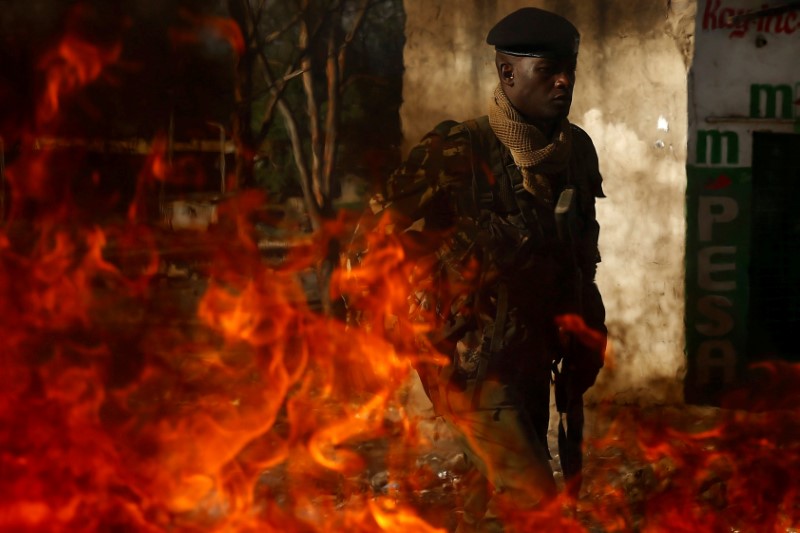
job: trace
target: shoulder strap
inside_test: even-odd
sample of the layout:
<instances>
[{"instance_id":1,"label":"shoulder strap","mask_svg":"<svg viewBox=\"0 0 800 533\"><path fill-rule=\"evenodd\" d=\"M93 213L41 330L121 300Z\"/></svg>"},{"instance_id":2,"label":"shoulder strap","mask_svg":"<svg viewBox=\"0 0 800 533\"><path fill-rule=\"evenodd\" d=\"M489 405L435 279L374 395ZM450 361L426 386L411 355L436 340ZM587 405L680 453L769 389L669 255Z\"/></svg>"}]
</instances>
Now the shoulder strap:
<instances>
[{"instance_id":1,"label":"shoulder strap","mask_svg":"<svg viewBox=\"0 0 800 533\"><path fill-rule=\"evenodd\" d=\"M470 134L473 149L477 157L473 157L473 194L476 199L475 204L479 209L500 210L504 212L518 212L533 234L541 241L544 235L532 197L524 188L520 171L512 162L507 167L505 163L509 158L505 148L495 135L489 123L488 116L484 116L463 122ZM476 171L478 164L483 166Z\"/></svg>"},{"instance_id":2,"label":"shoulder strap","mask_svg":"<svg viewBox=\"0 0 800 533\"><path fill-rule=\"evenodd\" d=\"M490 157L489 136L493 134L486 115L476 119L472 119L462 122L470 136L472 177L472 208L477 216L481 210L493 210L495 203L495 194L494 187L496 180L492 177L497 175L494 168L487 168L488 163L498 159Z\"/></svg>"}]
</instances>

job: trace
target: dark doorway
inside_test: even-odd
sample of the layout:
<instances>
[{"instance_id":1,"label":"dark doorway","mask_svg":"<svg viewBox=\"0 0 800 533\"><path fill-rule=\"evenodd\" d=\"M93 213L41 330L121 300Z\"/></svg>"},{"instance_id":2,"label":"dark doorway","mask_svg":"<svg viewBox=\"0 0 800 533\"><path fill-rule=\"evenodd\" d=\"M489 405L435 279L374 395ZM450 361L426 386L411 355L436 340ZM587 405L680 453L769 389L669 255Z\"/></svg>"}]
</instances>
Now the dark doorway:
<instances>
[{"instance_id":1,"label":"dark doorway","mask_svg":"<svg viewBox=\"0 0 800 533\"><path fill-rule=\"evenodd\" d=\"M752 252L750 259L750 301L748 323L748 354L752 362L777 359L796 362L800 359L800 134L790 134L755 132L753 136Z\"/></svg>"}]
</instances>

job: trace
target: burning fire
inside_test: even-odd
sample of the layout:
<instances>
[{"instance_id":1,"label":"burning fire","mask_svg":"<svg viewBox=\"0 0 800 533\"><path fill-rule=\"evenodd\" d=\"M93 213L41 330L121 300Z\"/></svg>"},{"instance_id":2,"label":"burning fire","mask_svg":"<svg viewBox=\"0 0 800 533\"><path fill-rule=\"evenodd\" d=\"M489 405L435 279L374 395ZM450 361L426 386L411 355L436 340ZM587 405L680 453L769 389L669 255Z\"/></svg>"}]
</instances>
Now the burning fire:
<instances>
[{"instance_id":1,"label":"burning fire","mask_svg":"<svg viewBox=\"0 0 800 533\"><path fill-rule=\"evenodd\" d=\"M6 171L13 202L0 235L0 337L2 341L0 404L0 529L6 531L421 531L446 531L459 497L450 493L431 514L419 494L435 487L457 492L459 476L417 465L418 450L434 445L404 408L403 392L414 362L443 362L423 341L426 321L406 318L413 270L399 242L382 230L368 235L370 253L360 267L340 271L333 285L363 312L361 328L311 310L299 277L319 264L328 239L344 237L352 229L344 217L325 226L312 246L298 246L279 267L261 257L251 217L263 200L258 194L244 194L221 206L219 229L191 236L168 234L144 220L145 204L154 184L171 178L162 142L158 140L141 174L136 195L123 222L109 223L93 219L92 207L79 202L77 170L49 152L24 148ZM631 412L606 416L614 420L603 437L590 441L585 490L579 502L564 496L534 514L520 515L507 509L507 521L521 530L583 531L593 527L611 531L784 531L800 525L796 476L799 455L796 412L760 418L722 415L703 431L685 431ZM105 68L119 58L119 47L102 48L69 33L38 62L46 83L31 130L19 134L28 139L58 121L63 101L101 79ZM173 248L195 261L199 276L193 283L166 275ZM215 19L202 22L234 38L230 25ZM387 481L378 489L369 477L388 471ZM565 324L593 340L581 324Z\"/></svg>"},{"instance_id":2,"label":"burning fire","mask_svg":"<svg viewBox=\"0 0 800 533\"><path fill-rule=\"evenodd\" d=\"M87 40L79 34L67 32L58 44L42 56L38 66L45 79L45 89L37 109L37 119L40 126L51 122L57 117L62 100L71 96L99 78L107 66L114 63L119 59L122 48L118 42L110 46L100 46ZM82 10L78 8L73 11L71 23L79 18Z\"/></svg>"},{"instance_id":3,"label":"burning fire","mask_svg":"<svg viewBox=\"0 0 800 533\"><path fill-rule=\"evenodd\" d=\"M796 411L778 411L767 414L705 408L663 409L627 409L597 417L612 421L606 430L606 435L590 443L587 479L591 481L586 489L588 496L578 507L593 514L592 523L617 524L614 530L685 531L795 531L800 523L799 487L795 473L800 465L800 446L796 437L800 417Z\"/></svg>"},{"instance_id":4,"label":"burning fire","mask_svg":"<svg viewBox=\"0 0 800 533\"><path fill-rule=\"evenodd\" d=\"M146 203L156 184L170 178L163 139L155 141L126 218L113 224L97 220L78 200L76 165L62 165L62 157L26 146L6 171L13 203L0 237L0 288L2 292L3 384L0 401L1 530L86 531L117 529L128 531L275 531L338 530L435 531L402 499L375 496L364 488L364 443L384 439L386 450L404 450L415 438L389 442L392 436L412 433L397 392L410 373L409 358L378 334L349 328L343 323L310 310L297 272L314 268L320 247L301 247L280 267L270 266L260 254L249 217L264 200L258 195L243 195L220 207L225 228L190 237L170 235L145 222ZM45 81L34 124L19 136L28 140L58 124L64 101L101 79L105 68L120 56L120 47L103 48L69 32L38 62ZM163 247L202 249L201 292L194 299L171 287ZM382 278L400 294L402 254L398 249L385 255L394 259L395 279ZM225 21L203 19L203 24L235 39L239 32ZM325 239L345 230L341 222L323 233Z\"/></svg>"}]
</instances>

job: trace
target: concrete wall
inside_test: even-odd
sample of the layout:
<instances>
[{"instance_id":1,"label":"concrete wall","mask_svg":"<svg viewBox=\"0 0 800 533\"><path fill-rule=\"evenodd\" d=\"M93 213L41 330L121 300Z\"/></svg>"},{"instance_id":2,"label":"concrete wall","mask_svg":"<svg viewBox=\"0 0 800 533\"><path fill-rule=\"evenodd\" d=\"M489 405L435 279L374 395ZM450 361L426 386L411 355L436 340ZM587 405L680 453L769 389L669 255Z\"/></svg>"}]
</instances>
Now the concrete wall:
<instances>
[{"instance_id":1,"label":"concrete wall","mask_svg":"<svg viewBox=\"0 0 800 533\"><path fill-rule=\"evenodd\" d=\"M598 202L603 260L597 280L605 299L613 349L612 360L591 393L591 399L624 402L669 403L681 401L685 369L684 340L684 282L687 119L687 73L692 50L696 2L689 0L560 0L404 0L407 15L405 56L404 103L400 111L407 143L412 144L439 121L448 118L460 120L486 113L486 104L497 81L493 63L493 49L484 44L485 35L496 21L519 7L536 6L557 12L572 20L582 33L574 101L570 119L591 134L597 148L608 198Z\"/></svg>"}]
</instances>

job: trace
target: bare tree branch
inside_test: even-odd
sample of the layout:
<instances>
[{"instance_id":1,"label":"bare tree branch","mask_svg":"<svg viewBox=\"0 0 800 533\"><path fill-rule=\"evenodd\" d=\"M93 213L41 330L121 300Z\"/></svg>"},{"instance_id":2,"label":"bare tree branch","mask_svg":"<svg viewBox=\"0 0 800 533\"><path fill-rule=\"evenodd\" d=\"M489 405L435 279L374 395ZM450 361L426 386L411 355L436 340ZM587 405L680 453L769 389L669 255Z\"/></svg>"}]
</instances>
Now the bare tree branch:
<instances>
[{"instance_id":1,"label":"bare tree branch","mask_svg":"<svg viewBox=\"0 0 800 533\"><path fill-rule=\"evenodd\" d=\"M255 15L254 20L256 20L260 21L263 13L266 8L267 0L259 0L258 3L258 9L255 11Z\"/></svg>"},{"instance_id":2,"label":"bare tree branch","mask_svg":"<svg viewBox=\"0 0 800 533\"><path fill-rule=\"evenodd\" d=\"M267 87L262 90L268 93L260 128L253 144L257 148L266 138L277 111L284 120L304 196L314 226L318 228L321 216L326 216L330 208L336 162L342 94L350 80L343 80L349 47L362 27L369 9L383 0L327 0L324 7L311 0L295 0L296 12L289 15L278 29L266 35L261 34L261 17L270 12L275 3L268 0L239 0L247 3L248 27L256 43L253 51L262 64ZM275 74L276 62L268 57L268 45L294 29L298 30L296 52L285 62L281 59L283 74ZM292 79L301 78L305 101L305 113L291 109L284 93ZM324 94L320 84L320 72L315 73L317 58L323 43L317 40L324 34L326 56L324 64L325 82ZM322 101L327 101L327 110L322 107ZM302 138L306 130L310 139ZM347 28L342 26L347 17Z\"/></svg>"},{"instance_id":3,"label":"bare tree branch","mask_svg":"<svg viewBox=\"0 0 800 533\"><path fill-rule=\"evenodd\" d=\"M296 120L288 106L281 97L277 102L277 107L285 122L286 128L292 145L294 158L300 177L300 183L306 205L309 210L309 216L314 230L319 229L320 225L318 204L314 195L312 179L306 161L305 153Z\"/></svg>"},{"instance_id":4,"label":"bare tree branch","mask_svg":"<svg viewBox=\"0 0 800 533\"><path fill-rule=\"evenodd\" d=\"M286 74L278 80L273 82L269 82L269 87L266 89L272 94L266 104L257 141L257 145L265 138L268 132L274 118L274 111L278 100L282 98L288 81L303 74L304 71L300 68ZM295 65L288 65L287 70L293 69ZM268 79L272 79L270 74Z\"/></svg>"},{"instance_id":5,"label":"bare tree branch","mask_svg":"<svg viewBox=\"0 0 800 533\"><path fill-rule=\"evenodd\" d=\"M328 46L328 54L326 62L326 71L328 94L328 103L326 121L324 150L323 155L324 167L322 177L322 186L325 193L326 204L322 207L327 208L331 200L332 186L331 182L336 160L336 152L338 136L339 109L340 105L339 98L339 91L341 68L341 57L337 57L336 51L340 28L339 24L333 24L329 31ZM335 20L340 21L342 16L342 7L340 3L335 14Z\"/></svg>"},{"instance_id":6,"label":"bare tree branch","mask_svg":"<svg viewBox=\"0 0 800 533\"><path fill-rule=\"evenodd\" d=\"M264 45L272 43L278 39L290 29L303 17L304 13L303 11L298 11L286 24L277 30L273 31L262 38L261 41Z\"/></svg>"},{"instance_id":7,"label":"bare tree branch","mask_svg":"<svg viewBox=\"0 0 800 533\"><path fill-rule=\"evenodd\" d=\"M375 4L374 0L361 0L358 7L352 27L345 37L339 51L339 71L343 73L345 65L347 49L363 23L367 12L371 6Z\"/></svg>"},{"instance_id":8,"label":"bare tree branch","mask_svg":"<svg viewBox=\"0 0 800 533\"><path fill-rule=\"evenodd\" d=\"M254 143L256 147L262 143L268 132L272 122L276 105L282 97L288 81L302 74L302 69L297 69L297 60L290 61L286 68L286 72L280 79L276 80L272 72L269 59L265 52L265 44L256 48L257 53L262 62L267 85L266 89L253 94L253 99L267 92L271 94L271 98L267 102L259 131ZM253 25L253 32L257 42L266 44L266 39L261 39L258 22L260 17L261 9L266 3L261 3L258 14L250 10L250 14ZM284 31L288 30L304 13L300 11L292 18L292 22L284 27Z\"/></svg>"},{"instance_id":9,"label":"bare tree branch","mask_svg":"<svg viewBox=\"0 0 800 533\"><path fill-rule=\"evenodd\" d=\"M252 142L252 131L250 126L252 91L252 67L253 63L252 44L253 33L247 12L249 11L249 0L227 0L227 6L232 18L237 24L242 32L246 46L244 51L238 58L236 68L237 77L234 92L236 111L232 126L232 136L237 146L235 173L237 187L247 184L252 177L252 159L247 154L251 152Z\"/></svg>"},{"instance_id":10,"label":"bare tree branch","mask_svg":"<svg viewBox=\"0 0 800 533\"><path fill-rule=\"evenodd\" d=\"M291 142L294 161L299 175L301 188L313 229L319 229L319 220L320 214L317 201L313 191L313 181L307 165L305 150L299 132L297 121L283 97L283 93L286 83L275 83L267 65L264 72L268 82L272 88L272 94L270 116L276 107L283 119ZM266 64L267 59L263 51L259 51L260 59ZM265 135L263 127L261 133Z\"/></svg>"},{"instance_id":11,"label":"bare tree branch","mask_svg":"<svg viewBox=\"0 0 800 533\"><path fill-rule=\"evenodd\" d=\"M308 115L311 149L311 176L314 195L317 201L317 206L323 205L326 192L323 187L321 178L323 150L320 127L320 113L314 89L312 67L312 59L309 48L309 40L308 15L309 0L303 0L302 6L306 14L300 21L299 48L305 51L301 60L302 78L306 99L306 106Z\"/></svg>"}]
</instances>

